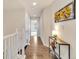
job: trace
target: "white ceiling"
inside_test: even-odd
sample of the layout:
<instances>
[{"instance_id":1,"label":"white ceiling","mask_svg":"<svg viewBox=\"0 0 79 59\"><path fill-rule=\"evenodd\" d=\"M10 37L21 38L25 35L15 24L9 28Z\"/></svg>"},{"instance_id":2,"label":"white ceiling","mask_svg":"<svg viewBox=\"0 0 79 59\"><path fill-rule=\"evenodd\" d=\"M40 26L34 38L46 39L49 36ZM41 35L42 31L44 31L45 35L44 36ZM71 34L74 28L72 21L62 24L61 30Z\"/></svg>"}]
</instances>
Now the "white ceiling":
<instances>
[{"instance_id":1,"label":"white ceiling","mask_svg":"<svg viewBox=\"0 0 79 59\"><path fill-rule=\"evenodd\" d=\"M54 0L4 0L3 3L4 8L3 6L4 10L16 9L20 9L25 8L30 15L31 16L39 16L41 12L43 9L44 8L50 5L50 3L51 5ZM35 6L33 6L33 2L36 2L38 4Z\"/></svg>"}]
</instances>

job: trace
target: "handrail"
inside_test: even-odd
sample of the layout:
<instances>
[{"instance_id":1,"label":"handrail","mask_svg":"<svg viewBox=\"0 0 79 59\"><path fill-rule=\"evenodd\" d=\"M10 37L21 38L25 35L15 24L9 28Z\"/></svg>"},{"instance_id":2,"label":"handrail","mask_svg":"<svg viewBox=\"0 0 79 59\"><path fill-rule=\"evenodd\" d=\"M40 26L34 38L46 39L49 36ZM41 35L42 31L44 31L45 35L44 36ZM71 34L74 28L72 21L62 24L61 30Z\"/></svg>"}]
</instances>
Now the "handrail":
<instances>
[{"instance_id":1,"label":"handrail","mask_svg":"<svg viewBox=\"0 0 79 59\"><path fill-rule=\"evenodd\" d=\"M10 59L14 58L14 59L18 56L16 56L17 50L16 52L17 48L14 47L16 46L15 43L17 41L15 41L17 38L17 32L15 32L15 33L7 35L3 37L4 45L4 50L3 48L4 55L4 59ZM11 50L14 49L14 51ZM13 56L15 57L12 57Z\"/></svg>"},{"instance_id":2,"label":"handrail","mask_svg":"<svg viewBox=\"0 0 79 59\"><path fill-rule=\"evenodd\" d=\"M24 54L24 46L28 44L26 43L29 41L25 42L26 36L26 32L23 28L21 31L16 30L16 32L15 33L4 36L3 35L4 45L4 52L3 50L4 54L4 59L17 59L18 58L17 54L18 56L18 52L21 48L22 50L22 57ZM11 52L11 54L7 54L10 53ZM21 36L23 37L20 37Z\"/></svg>"},{"instance_id":3,"label":"handrail","mask_svg":"<svg viewBox=\"0 0 79 59\"><path fill-rule=\"evenodd\" d=\"M5 39L13 36L17 34L18 33L14 33L12 34L8 34L10 35L3 36L3 39Z\"/></svg>"}]
</instances>

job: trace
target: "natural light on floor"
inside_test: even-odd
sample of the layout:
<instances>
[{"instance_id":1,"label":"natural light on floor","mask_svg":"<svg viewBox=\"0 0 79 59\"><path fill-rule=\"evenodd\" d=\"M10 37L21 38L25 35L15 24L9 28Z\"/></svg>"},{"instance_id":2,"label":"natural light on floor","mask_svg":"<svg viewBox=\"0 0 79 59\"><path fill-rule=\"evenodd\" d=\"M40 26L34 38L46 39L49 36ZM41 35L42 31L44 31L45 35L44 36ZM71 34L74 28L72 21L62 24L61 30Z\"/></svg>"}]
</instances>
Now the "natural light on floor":
<instances>
[{"instance_id":1,"label":"natural light on floor","mask_svg":"<svg viewBox=\"0 0 79 59\"><path fill-rule=\"evenodd\" d=\"M35 35L34 38L34 44L37 45L37 35Z\"/></svg>"}]
</instances>

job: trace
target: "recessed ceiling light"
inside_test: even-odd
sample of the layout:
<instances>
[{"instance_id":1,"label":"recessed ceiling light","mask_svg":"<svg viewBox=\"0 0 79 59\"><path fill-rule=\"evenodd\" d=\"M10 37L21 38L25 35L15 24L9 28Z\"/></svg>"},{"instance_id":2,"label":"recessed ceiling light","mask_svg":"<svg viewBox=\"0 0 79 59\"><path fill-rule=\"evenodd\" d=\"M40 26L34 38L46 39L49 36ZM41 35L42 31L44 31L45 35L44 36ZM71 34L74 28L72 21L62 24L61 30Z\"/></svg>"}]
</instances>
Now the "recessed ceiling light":
<instances>
[{"instance_id":1,"label":"recessed ceiling light","mask_svg":"<svg viewBox=\"0 0 79 59\"><path fill-rule=\"evenodd\" d=\"M33 6L37 5L37 3L35 2L33 2Z\"/></svg>"}]
</instances>

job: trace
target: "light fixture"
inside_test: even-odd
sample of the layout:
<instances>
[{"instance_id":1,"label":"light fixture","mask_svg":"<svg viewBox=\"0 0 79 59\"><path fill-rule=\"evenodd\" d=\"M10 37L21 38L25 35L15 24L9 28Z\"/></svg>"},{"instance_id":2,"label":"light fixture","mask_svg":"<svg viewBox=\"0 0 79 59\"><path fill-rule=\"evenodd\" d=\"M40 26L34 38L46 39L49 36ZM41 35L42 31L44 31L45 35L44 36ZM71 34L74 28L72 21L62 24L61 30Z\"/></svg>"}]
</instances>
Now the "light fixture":
<instances>
[{"instance_id":1,"label":"light fixture","mask_svg":"<svg viewBox=\"0 0 79 59\"><path fill-rule=\"evenodd\" d=\"M33 6L36 6L38 4L35 2L33 2Z\"/></svg>"},{"instance_id":2,"label":"light fixture","mask_svg":"<svg viewBox=\"0 0 79 59\"><path fill-rule=\"evenodd\" d=\"M57 35L57 31L55 30L52 31L52 36Z\"/></svg>"},{"instance_id":3,"label":"light fixture","mask_svg":"<svg viewBox=\"0 0 79 59\"><path fill-rule=\"evenodd\" d=\"M54 30L53 29L52 34L53 39L55 39L56 41L57 37L57 32L58 31Z\"/></svg>"}]
</instances>

